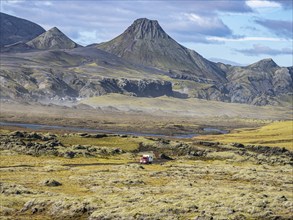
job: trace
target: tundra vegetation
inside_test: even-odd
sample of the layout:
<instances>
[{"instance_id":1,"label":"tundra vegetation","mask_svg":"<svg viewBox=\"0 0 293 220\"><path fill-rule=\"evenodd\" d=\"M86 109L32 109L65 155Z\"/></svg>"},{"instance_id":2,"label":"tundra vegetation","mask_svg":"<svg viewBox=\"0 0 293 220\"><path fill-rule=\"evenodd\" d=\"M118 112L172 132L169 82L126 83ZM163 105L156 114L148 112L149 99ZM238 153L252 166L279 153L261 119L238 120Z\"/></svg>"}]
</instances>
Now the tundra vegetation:
<instances>
[{"instance_id":1,"label":"tundra vegetation","mask_svg":"<svg viewBox=\"0 0 293 220\"><path fill-rule=\"evenodd\" d=\"M152 137L139 137L131 135L124 135L93 133L84 133L61 131L38 131L9 127L2 127L0 132L1 214L2 219L138 219L291 219L293 208L293 194L292 170L293 152L287 139L289 132L277 140L269 131L273 130L276 135L289 129L293 121L269 124L253 130L235 131L228 135L201 136L197 138L187 139ZM138 163L140 156L146 152L153 153L155 158L153 165L142 165ZM260 143L248 132L255 132L257 136L266 134L271 137L270 143Z\"/></svg>"}]
</instances>

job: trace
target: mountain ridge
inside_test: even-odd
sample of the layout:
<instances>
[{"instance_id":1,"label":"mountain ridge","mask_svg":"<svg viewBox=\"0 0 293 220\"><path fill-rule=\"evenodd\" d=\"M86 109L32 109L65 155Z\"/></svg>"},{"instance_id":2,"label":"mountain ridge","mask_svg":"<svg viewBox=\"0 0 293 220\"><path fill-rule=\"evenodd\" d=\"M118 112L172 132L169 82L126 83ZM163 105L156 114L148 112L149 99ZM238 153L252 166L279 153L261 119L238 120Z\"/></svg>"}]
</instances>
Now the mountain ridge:
<instances>
[{"instance_id":1,"label":"mountain ridge","mask_svg":"<svg viewBox=\"0 0 293 220\"><path fill-rule=\"evenodd\" d=\"M44 29L39 25L30 21L0 12L0 46L3 46L20 42L24 43L45 32L45 29Z\"/></svg>"}]
</instances>

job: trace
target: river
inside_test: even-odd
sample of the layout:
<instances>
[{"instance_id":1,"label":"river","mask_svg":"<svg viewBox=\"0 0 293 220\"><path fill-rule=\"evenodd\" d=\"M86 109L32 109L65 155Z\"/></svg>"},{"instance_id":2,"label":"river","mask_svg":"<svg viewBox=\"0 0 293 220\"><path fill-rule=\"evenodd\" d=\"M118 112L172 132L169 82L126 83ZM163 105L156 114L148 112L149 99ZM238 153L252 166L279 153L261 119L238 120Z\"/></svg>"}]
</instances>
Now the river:
<instances>
[{"instance_id":1,"label":"river","mask_svg":"<svg viewBox=\"0 0 293 220\"><path fill-rule=\"evenodd\" d=\"M25 123L9 122L0 122L0 126L12 126L26 128L36 130L62 130L80 132L95 132L109 134L127 135L140 136L160 137L171 138L186 139L194 137L200 135L195 133L187 134L183 134L171 136L160 134L159 134L132 132L117 131L98 129L84 128L80 127L64 126L52 125L32 124ZM229 133L228 132L228 131L215 128L203 128L204 131L208 133L217 132L223 134Z\"/></svg>"}]
</instances>

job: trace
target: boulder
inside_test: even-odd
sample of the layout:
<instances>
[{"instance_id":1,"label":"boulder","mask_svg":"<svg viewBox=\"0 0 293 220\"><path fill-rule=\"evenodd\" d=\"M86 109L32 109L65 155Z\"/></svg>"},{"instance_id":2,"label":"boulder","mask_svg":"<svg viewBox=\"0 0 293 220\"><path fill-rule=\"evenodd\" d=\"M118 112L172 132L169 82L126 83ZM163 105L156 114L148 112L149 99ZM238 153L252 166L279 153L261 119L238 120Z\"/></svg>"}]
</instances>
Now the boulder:
<instances>
[{"instance_id":1,"label":"boulder","mask_svg":"<svg viewBox=\"0 0 293 220\"><path fill-rule=\"evenodd\" d=\"M72 151L68 151L66 152L62 155L66 158L70 158L70 159L74 157L76 154L77 153Z\"/></svg>"},{"instance_id":2,"label":"boulder","mask_svg":"<svg viewBox=\"0 0 293 220\"><path fill-rule=\"evenodd\" d=\"M159 155L160 160L161 159L168 160L174 160L174 159L170 157L163 153Z\"/></svg>"},{"instance_id":3,"label":"boulder","mask_svg":"<svg viewBox=\"0 0 293 220\"><path fill-rule=\"evenodd\" d=\"M41 184L46 186L55 187L63 185L59 182L53 179L46 179L48 180L44 180Z\"/></svg>"},{"instance_id":4,"label":"boulder","mask_svg":"<svg viewBox=\"0 0 293 220\"><path fill-rule=\"evenodd\" d=\"M19 131L15 131L15 132L10 133L10 136L19 137L24 137L25 136L24 132Z\"/></svg>"},{"instance_id":5,"label":"boulder","mask_svg":"<svg viewBox=\"0 0 293 220\"><path fill-rule=\"evenodd\" d=\"M231 146L239 148L244 148L244 145L240 143L231 143Z\"/></svg>"}]
</instances>

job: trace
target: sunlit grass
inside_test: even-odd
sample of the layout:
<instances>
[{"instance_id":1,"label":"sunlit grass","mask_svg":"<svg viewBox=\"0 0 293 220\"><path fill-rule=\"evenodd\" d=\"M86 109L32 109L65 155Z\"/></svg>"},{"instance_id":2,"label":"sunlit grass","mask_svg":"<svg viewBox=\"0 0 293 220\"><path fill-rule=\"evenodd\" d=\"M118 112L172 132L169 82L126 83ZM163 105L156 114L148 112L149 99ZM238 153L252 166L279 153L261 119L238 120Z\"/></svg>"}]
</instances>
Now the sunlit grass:
<instances>
[{"instance_id":1,"label":"sunlit grass","mask_svg":"<svg viewBox=\"0 0 293 220\"><path fill-rule=\"evenodd\" d=\"M84 207L83 202L89 202L92 207L98 204L97 215L101 213L106 215L114 211L128 220L137 213L147 213L155 216L159 213L175 215L182 219L194 219L204 211L225 220L229 209L240 210L250 219L255 219L256 214L249 211L257 206L257 202L268 201L268 207L277 215L281 215L286 217L291 215L286 202L278 201L278 198L285 198L292 202L292 195L290 186L291 176L291 167L287 165L256 164L254 158L249 159L234 152L208 152L206 159L181 157L172 156L175 160L164 162L160 161L150 165L139 165L139 154L129 152L116 155L98 155L94 157L75 157L71 159L58 156L38 156L23 155L9 150L1 150L0 154L1 170L0 168L1 181L13 190L16 186L20 193L0 194L1 205L5 208L14 208L13 214L22 216L9 216L10 219L54 219L51 204L67 204L61 214L66 217L80 207ZM77 134L62 135L58 134L57 139L70 149L73 145L90 145L99 147L120 148L126 151L137 149L139 141L155 145L155 141L142 137L128 137L112 136L101 138L89 138L81 137ZM232 134L220 136L207 136L217 138L235 136L247 141L261 137L266 141L278 141L285 140L292 135L292 121L273 123L257 129L245 129L237 130ZM33 214L31 209L26 212L20 212L27 201L42 201L45 201L45 211ZM54 187L44 186L43 181L49 179L53 179L60 182L61 186ZM71 219L89 219L86 214L81 218L75 216ZM198 206L198 210L188 209L193 205ZM258 213L264 213L268 210L256 209ZM33 193L21 193L23 188ZM239 213L231 214L231 218L235 217Z\"/></svg>"},{"instance_id":2,"label":"sunlit grass","mask_svg":"<svg viewBox=\"0 0 293 220\"><path fill-rule=\"evenodd\" d=\"M111 106L124 111L128 111L129 109L147 112L161 111L165 111L169 113L174 113L178 115L180 111L180 116L189 115L200 117L227 117L251 119L269 119L290 118L292 112L289 108L266 106L255 106L246 104L232 103L227 103L216 101L204 100L193 98L181 99L163 96L154 98L140 97L129 96L120 94L110 94L102 96L94 97L81 100L82 103L95 107L100 107ZM184 108L180 107L184 106Z\"/></svg>"},{"instance_id":3,"label":"sunlit grass","mask_svg":"<svg viewBox=\"0 0 293 220\"><path fill-rule=\"evenodd\" d=\"M135 150L138 148L139 138L137 140L132 138L128 138L115 137L93 138L85 138L77 135L75 136L60 137L58 138L65 146L78 145L91 145L100 147L119 148L125 151L130 151Z\"/></svg>"},{"instance_id":4,"label":"sunlit grass","mask_svg":"<svg viewBox=\"0 0 293 220\"><path fill-rule=\"evenodd\" d=\"M195 138L198 139L214 141L218 141L224 143L231 143L236 142L246 144L253 144L269 146L273 146L284 147L290 150L293 150L293 121L285 121L283 122L275 122L260 128L246 129L238 129L229 134L222 135L218 135L200 136Z\"/></svg>"}]
</instances>

